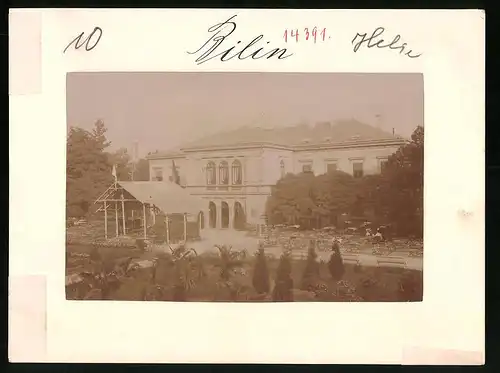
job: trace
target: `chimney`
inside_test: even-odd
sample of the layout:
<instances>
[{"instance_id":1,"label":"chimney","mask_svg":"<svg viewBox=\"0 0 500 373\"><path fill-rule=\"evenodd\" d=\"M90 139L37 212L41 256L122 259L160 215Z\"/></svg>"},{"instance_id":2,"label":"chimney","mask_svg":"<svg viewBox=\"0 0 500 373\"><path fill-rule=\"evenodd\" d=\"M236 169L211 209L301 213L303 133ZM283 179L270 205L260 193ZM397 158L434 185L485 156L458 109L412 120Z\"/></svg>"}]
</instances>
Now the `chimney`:
<instances>
[{"instance_id":1,"label":"chimney","mask_svg":"<svg viewBox=\"0 0 500 373\"><path fill-rule=\"evenodd\" d=\"M392 134L394 138L395 135L395 128L392 128Z\"/></svg>"},{"instance_id":2,"label":"chimney","mask_svg":"<svg viewBox=\"0 0 500 373\"><path fill-rule=\"evenodd\" d=\"M136 162L137 162L139 158L139 142L137 141L135 141L133 145L133 153L132 151L133 161Z\"/></svg>"}]
</instances>

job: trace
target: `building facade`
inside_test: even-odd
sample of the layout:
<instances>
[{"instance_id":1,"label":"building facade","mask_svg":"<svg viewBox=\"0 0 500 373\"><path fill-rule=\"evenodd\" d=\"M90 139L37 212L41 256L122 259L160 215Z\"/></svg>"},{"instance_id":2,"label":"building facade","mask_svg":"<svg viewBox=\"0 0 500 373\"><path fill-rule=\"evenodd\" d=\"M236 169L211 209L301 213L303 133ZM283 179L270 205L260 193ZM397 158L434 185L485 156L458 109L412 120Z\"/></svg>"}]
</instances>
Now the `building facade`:
<instances>
[{"instance_id":1,"label":"building facade","mask_svg":"<svg viewBox=\"0 0 500 373\"><path fill-rule=\"evenodd\" d=\"M279 130L256 128L234 131L228 136L221 134L188 145L174 152L156 153L148 155L151 180L172 180L175 166L181 183L191 194L199 197L206 201L206 209L202 211L203 227L238 229L244 229L247 224L265 224L265 204L271 193L271 189L281 177L288 173L312 172L316 175L339 169L356 177L380 172L388 157L404 144L405 140L370 126L353 121L335 125L319 124L314 127L302 126Z\"/></svg>"}]
</instances>

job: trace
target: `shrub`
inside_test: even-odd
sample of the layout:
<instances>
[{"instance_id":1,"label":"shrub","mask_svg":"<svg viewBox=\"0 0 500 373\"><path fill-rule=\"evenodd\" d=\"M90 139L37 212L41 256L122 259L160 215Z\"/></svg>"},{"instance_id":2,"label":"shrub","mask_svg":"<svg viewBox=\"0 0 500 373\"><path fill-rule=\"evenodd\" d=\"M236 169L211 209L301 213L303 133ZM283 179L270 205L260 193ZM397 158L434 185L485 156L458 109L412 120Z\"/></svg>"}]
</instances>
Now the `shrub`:
<instances>
[{"instance_id":1,"label":"shrub","mask_svg":"<svg viewBox=\"0 0 500 373\"><path fill-rule=\"evenodd\" d=\"M314 242L311 242L309 249L305 268L303 274L301 286L301 290L313 290L318 281L319 277L319 264L317 260L317 256L314 245Z\"/></svg>"},{"instance_id":2,"label":"shrub","mask_svg":"<svg viewBox=\"0 0 500 373\"><path fill-rule=\"evenodd\" d=\"M142 251L146 250L147 245L144 239L141 238L137 238L139 239L136 239L136 245L137 249L141 250Z\"/></svg>"},{"instance_id":3,"label":"shrub","mask_svg":"<svg viewBox=\"0 0 500 373\"><path fill-rule=\"evenodd\" d=\"M333 251L328 263L328 268L331 276L335 281L341 280L344 274L345 270L338 243L336 241L332 247L332 251Z\"/></svg>"},{"instance_id":4,"label":"shrub","mask_svg":"<svg viewBox=\"0 0 500 373\"><path fill-rule=\"evenodd\" d=\"M268 293L270 289L269 274L266 255L265 254L264 248L260 247L257 254L256 259L253 275L252 284L258 294Z\"/></svg>"},{"instance_id":5,"label":"shrub","mask_svg":"<svg viewBox=\"0 0 500 373\"><path fill-rule=\"evenodd\" d=\"M412 273L407 273L399 280L398 299L400 301L418 301L422 300L422 278Z\"/></svg>"},{"instance_id":6,"label":"shrub","mask_svg":"<svg viewBox=\"0 0 500 373\"><path fill-rule=\"evenodd\" d=\"M281 256L277 271L276 280L272 295L273 301L277 302L282 301L286 302L293 301L293 280L291 276L291 262L290 253L288 252Z\"/></svg>"}]
</instances>

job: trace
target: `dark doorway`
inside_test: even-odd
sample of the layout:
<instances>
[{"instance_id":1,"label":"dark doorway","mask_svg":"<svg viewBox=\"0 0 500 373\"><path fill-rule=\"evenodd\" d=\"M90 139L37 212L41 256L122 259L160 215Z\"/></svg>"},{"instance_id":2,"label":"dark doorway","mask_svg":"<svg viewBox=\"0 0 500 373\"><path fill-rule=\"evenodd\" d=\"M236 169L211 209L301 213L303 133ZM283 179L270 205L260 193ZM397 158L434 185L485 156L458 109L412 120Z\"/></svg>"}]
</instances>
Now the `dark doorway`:
<instances>
[{"instance_id":1,"label":"dark doorway","mask_svg":"<svg viewBox=\"0 0 500 373\"><path fill-rule=\"evenodd\" d=\"M234 229L241 230L245 229L246 227L246 218L244 210L242 206L239 202L235 202L234 209Z\"/></svg>"},{"instance_id":2,"label":"dark doorway","mask_svg":"<svg viewBox=\"0 0 500 373\"><path fill-rule=\"evenodd\" d=\"M205 228L204 214L201 210L198 216L198 221L199 219L198 223L200 228L203 229Z\"/></svg>"},{"instance_id":3,"label":"dark doorway","mask_svg":"<svg viewBox=\"0 0 500 373\"><path fill-rule=\"evenodd\" d=\"M221 207L221 227L224 228L228 228L229 226L229 207L227 203L226 202L222 202Z\"/></svg>"},{"instance_id":4,"label":"dark doorway","mask_svg":"<svg viewBox=\"0 0 500 373\"><path fill-rule=\"evenodd\" d=\"M216 206L214 202L209 202L209 227L212 228L216 228L217 216L217 211Z\"/></svg>"}]
</instances>

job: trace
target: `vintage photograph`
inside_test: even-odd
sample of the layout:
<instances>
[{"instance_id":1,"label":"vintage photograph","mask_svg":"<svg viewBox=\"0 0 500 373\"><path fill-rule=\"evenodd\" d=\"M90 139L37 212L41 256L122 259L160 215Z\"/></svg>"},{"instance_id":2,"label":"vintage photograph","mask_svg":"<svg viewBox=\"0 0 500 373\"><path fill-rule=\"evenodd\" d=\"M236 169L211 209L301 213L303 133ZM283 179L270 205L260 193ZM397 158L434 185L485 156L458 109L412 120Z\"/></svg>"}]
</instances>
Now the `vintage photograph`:
<instances>
[{"instance_id":1,"label":"vintage photograph","mask_svg":"<svg viewBox=\"0 0 500 373\"><path fill-rule=\"evenodd\" d=\"M423 74L411 73L368 73L84 72L67 74L66 263L66 299L73 300L212 302L393 302L421 301L423 296L423 225L424 93Z\"/></svg>"}]
</instances>

